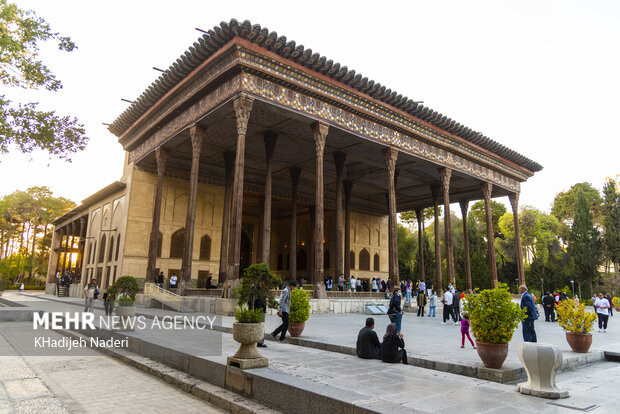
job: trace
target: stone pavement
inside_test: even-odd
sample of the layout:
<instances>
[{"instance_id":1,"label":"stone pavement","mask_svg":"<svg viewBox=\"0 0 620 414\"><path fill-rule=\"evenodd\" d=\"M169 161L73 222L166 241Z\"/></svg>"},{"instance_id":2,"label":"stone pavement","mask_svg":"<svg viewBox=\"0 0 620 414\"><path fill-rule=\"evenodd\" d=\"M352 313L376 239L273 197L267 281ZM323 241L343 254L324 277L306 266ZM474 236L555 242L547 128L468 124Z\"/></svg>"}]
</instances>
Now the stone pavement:
<instances>
[{"instance_id":1,"label":"stone pavement","mask_svg":"<svg viewBox=\"0 0 620 414\"><path fill-rule=\"evenodd\" d=\"M381 412L435 412L496 413L525 412L548 413L573 412L594 406L592 412L610 412L616 408L617 385L620 381L620 363L603 362L565 371L558 375L558 387L569 389L572 395L568 399L553 401L522 395L516 392L514 385L508 385L410 366L362 360L352 356L308 348L269 342L269 348L260 350L270 361L270 367L248 371L250 376L302 389L314 395L324 395L336 400L346 401L356 407ZM407 314L404 323L405 340L414 353L426 343L429 348L423 350L439 357L445 354L447 358L463 357L476 351L460 349L458 327L441 325L431 318L421 319ZM365 315L312 315L303 336L327 335L329 340L354 342L349 332L356 334L364 319ZM133 332L132 336L155 343L159 342L179 351L199 355L206 336L215 334L209 331L183 337L182 341L175 340L168 331ZM217 364L225 364L225 358L238 348L230 334L221 334L223 355L201 357ZM36 296L24 297L23 304L47 309L75 311L76 307L56 302L42 301ZM540 335L553 337L556 329L563 338L560 327L540 322ZM614 346L617 331L610 323L610 333L599 343ZM272 329L278 321L268 318L267 327ZM175 313L155 309L148 312L174 314ZM300 399L301 408L313 401ZM224 317L225 326L231 321ZM515 340L519 339L519 333L515 333ZM423 342L431 338L435 342Z\"/></svg>"}]
</instances>

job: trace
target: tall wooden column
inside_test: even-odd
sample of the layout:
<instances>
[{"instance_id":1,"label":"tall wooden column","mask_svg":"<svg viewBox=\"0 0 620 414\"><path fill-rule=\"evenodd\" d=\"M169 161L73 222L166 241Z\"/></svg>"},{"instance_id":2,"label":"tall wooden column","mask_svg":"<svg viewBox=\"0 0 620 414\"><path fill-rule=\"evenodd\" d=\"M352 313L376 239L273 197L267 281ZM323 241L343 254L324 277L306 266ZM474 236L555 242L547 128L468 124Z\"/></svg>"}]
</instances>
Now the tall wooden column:
<instances>
[{"instance_id":1,"label":"tall wooden column","mask_svg":"<svg viewBox=\"0 0 620 414\"><path fill-rule=\"evenodd\" d=\"M345 212L344 239L344 276L347 280L350 276L351 265L350 260L350 249L351 251L350 242L350 200L353 182L349 181L344 181L343 184L344 190ZM338 275L334 281L334 287L337 282L340 275Z\"/></svg>"},{"instance_id":2,"label":"tall wooden column","mask_svg":"<svg viewBox=\"0 0 620 414\"><path fill-rule=\"evenodd\" d=\"M464 255L466 279L466 289L469 293L473 291L471 277L471 272L470 255L469 248L468 225L467 221L468 209L468 201L461 201L460 206L462 214L463 223L464 243Z\"/></svg>"},{"instance_id":3,"label":"tall wooden column","mask_svg":"<svg viewBox=\"0 0 620 414\"><path fill-rule=\"evenodd\" d=\"M186 218L184 246L182 264L182 277L179 286L179 294L182 296L191 284L191 280L193 253L194 233L195 217L197 200L198 182L201 149L206 133L204 129L197 125L190 127L190 135L192 147L192 160L190 176L190 184L188 198L188 205Z\"/></svg>"},{"instance_id":4,"label":"tall wooden column","mask_svg":"<svg viewBox=\"0 0 620 414\"><path fill-rule=\"evenodd\" d=\"M231 199L233 172L233 164L235 156L234 152L227 151L224 153L225 171L225 184L224 203L222 223L222 231L220 249L220 255L218 275L218 284L225 281L228 261L228 248L229 238Z\"/></svg>"},{"instance_id":5,"label":"tall wooden column","mask_svg":"<svg viewBox=\"0 0 620 414\"><path fill-rule=\"evenodd\" d=\"M297 277L296 269L297 267L296 257L297 235L297 193L298 185L301 169L297 167L290 167L291 183L291 209L290 227L289 250L289 280L296 281Z\"/></svg>"},{"instance_id":6,"label":"tall wooden column","mask_svg":"<svg viewBox=\"0 0 620 414\"><path fill-rule=\"evenodd\" d=\"M314 274L312 275L313 285L323 284L324 272L324 247L323 243L324 233L324 177L323 173L324 163L324 150L326 138L328 131L328 126L320 123L316 123L312 125L312 131L314 136L316 155L316 179L315 202L315 222L314 259L315 263Z\"/></svg>"},{"instance_id":7,"label":"tall wooden column","mask_svg":"<svg viewBox=\"0 0 620 414\"><path fill-rule=\"evenodd\" d=\"M389 274L392 285L394 287L398 286L399 282L398 255L397 232L396 203L395 180L395 169L398 155L398 151L394 148L389 148L383 151L384 159L387 167L388 177L388 197L389 219L389 235L388 239L389 259Z\"/></svg>"},{"instance_id":8,"label":"tall wooden column","mask_svg":"<svg viewBox=\"0 0 620 414\"><path fill-rule=\"evenodd\" d=\"M227 280L234 280L240 277L240 250L242 219L243 201L244 174L245 154L245 141L248 123L254 99L245 95L242 95L234 100L234 107L236 116L237 132L237 141L234 171L231 216L231 222L229 238L230 243L229 248L229 255L227 275Z\"/></svg>"},{"instance_id":9,"label":"tall wooden column","mask_svg":"<svg viewBox=\"0 0 620 414\"><path fill-rule=\"evenodd\" d=\"M440 296L443 292L442 269L441 251L440 244L440 235L439 212L439 199L440 185L436 184L431 186L431 190L433 199L434 207L434 225L435 249L436 285L436 289Z\"/></svg>"},{"instance_id":10,"label":"tall wooden column","mask_svg":"<svg viewBox=\"0 0 620 414\"><path fill-rule=\"evenodd\" d=\"M450 185L450 181L452 170L448 168L442 168L439 172L443 187L444 205L444 216L445 244L447 267L447 278L453 285L455 282L455 272L454 263L453 244L451 223L450 200L449 195Z\"/></svg>"},{"instance_id":11,"label":"tall wooden column","mask_svg":"<svg viewBox=\"0 0 620 414\"><path fill-rule=\"evenodd\" d=\"M416 217L418 225L418 255L419 277L420 281L425 281L426 277L425 276L424 257L423 238L424 227L423 224L424 220L423 219L423 211L422 207L415 210L416 214Z\"/></svg>"},{"instance_id":12,"label":"tall wooden column","mask_svg":"<svg viewBox=\"0 0 620 414\"><path fill-rule=\"evenodd\" d=\"M342 174L346 156L344 152L339 151L334 153L334 158L336 169L336 212L335 216L336 222L336 229L335 234L336 238L335 242L335 264L334 279L337 283L338 278L343 272L343 210L342 206L343 180Z\"/></svg>"},{"instance_id":13,"label":"tall wooden column","mask_svg":"<svg viewBox=\"0 0 620 414\"><path fill-rule=\"evenodd\" d=\"M520 230L519 213L518 209L519 201L519 193L512 193L508 195L512 207L515 231L516 249L516 255L517 267L518 273L519 285L525 285L525 279L523 261L523 257L521 237Z\"/></svg>"},{"instance_id":14,"label":"tall wooden column","mask_svg":"<svg viewBox=\"0 0 620 414\"><path fill-rule=\"evenodd\" d=\"M74 244L75 242L76 222L72 222L70 225L71 237L71 241L68 250L69 251L68 258L68 269L71 273L73 268L72 265L72 256Z\"/></svg>"},{"instance_id":15,"label":"tall wooden column","mask_svg":"<svg viewBox=\"0 0 620 414\"><path fill-rule=\"evenodd\" d=\"M272 160L278 134L271 131L264 132L264 137L266 157L266 167L265 180L264 199L262 223L262 230L259 235L261 239L260 244L261 248L259 252L259 262L267 264L268 267L270 263L271 219L272 191Z\"/></svg>"},{"instance_id":16,"label":"tall wooden column","mask_svg":"<svg viewBox=\"0 0 620 414\"><path fill-rule=\"evenodd\" d=\"M152 225L149 241L149 246L146 277L147 277L147 282L152 282L156 276L156 262L159 239L159 232L161 212L161 205L165 170L169 151L161 147L156 149L157 169L157 179L154 199Z\"/></svg>"},{"instance_id":17,"label":"tall wooden column","mask_svg":"<svg viewBox=\"0 0 620 414\"><path fill-rule=\"evenodd\" d=\"M80 276L80 281L82 276L83 262L84 253L85 247L85 242L87 221L87 217L83 215L80 219L80 230L78 246L78 253L76 267L76 275L79 270Z\"/></svg>"},{"instance_id":18,"label":"tall wooden column","mask_svg":"<svg viewBox=\"0 0 620 414\"><path fill-rule=\"evenodd\" d=\"M54 273L54 282L56 282L57 281L55 277L57 272L60 271L62 272L63 248L63 240L65 231L64 227L61 227L57 233L58 233L59 246L58 247L58 256L57 260L56 269Z\"/></svg>"},{"instance_id":19,"label":"tall wooden column","mask_svg":"<svg viewBox=\"0 0 620 414\"><path fill-rule=\"evenodd\" d=\"M494 242L494 237L492 215L491 204L492 184L487 182L482 184L482 190L484 195L487 224L488 257L491 274L491 288L498 288L498 278Z\"/></svg>"},{"instance_id":20,"label":"tall wooden column","mask_svg":"<svg viewBox=\"0 0 620 414\"><path fill-rule=\"evenodd\" d=\"M309 253L308 258L308 278L312 282L315 272L316 265L315 260L315 253L316 247L315 243L316 237L316 210L315 206L309 206L308 211L309 215L310 227Z\"/></svg>"}]
</instances>

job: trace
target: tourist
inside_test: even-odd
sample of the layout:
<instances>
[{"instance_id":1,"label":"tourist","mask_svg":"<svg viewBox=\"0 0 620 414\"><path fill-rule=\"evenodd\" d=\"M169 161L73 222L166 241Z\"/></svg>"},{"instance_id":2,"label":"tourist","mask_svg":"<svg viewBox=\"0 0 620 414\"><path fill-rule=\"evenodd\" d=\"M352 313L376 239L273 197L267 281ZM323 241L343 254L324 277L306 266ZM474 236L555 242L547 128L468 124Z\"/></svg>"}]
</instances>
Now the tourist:
<instances>
[{"instance_id":1,"label":"tourist","mask_svg":"<svg viewBox=\"0 0 620 414\"><path fill-rule=\"evenodd\" d=\"M380 359L381 353L381 344L375 331L374 330L374 319L370 317L366 319L365 326L359 331L356 346L356 353L359 358L368 359Z\"/></svg>"},{"instance_id":2,"label":"tourist","mask_svg":"<svg viewBox=\"0 0 620 414\"><path fill-rule=\"evenodd\" d=\"M211 273L210 272L206 282L206 289L212 289L217 287L217 286L213 284L213 274Z\"/></svg>"},{"instance_id":3,"label":"tourist","mask_svg":"<svg viewBox=\"0 0 620 414\"><path fill-rule=\"evenodd\" d=\"M457 325L459 320L460 320L460 301L461 297L460 292L459 292L457 288L453 294L453 304L452 308L453 318L455 322L455 325Z\"/></svg>"},{"instance_id":4,"label":"tourist","mask_svg":"<svg viewBox=\"0 0 620 414\"><path fill-rule=\"evenodd\" d=\"M282 291L282 295L280 299L280 304L278 312L277 311L278 316L282 318L282 324L271 333L272 340L276 341L276 336L280 333L279 343L287 343L285 338L289 323L289 319L291 296L291 290L295 288L296 284L296 281L289 281L288 286Z\"/></svg>"},{"instance_id":5,"label":"tourist","mask_svg":"<svg viewBox=\"0 0 620 414\"><path fill-rule=\"evenodd\" d=\"M24 284L22 281L19 286L19 293L23 293L24 289Z\"/></svg>"},{"instance_id":6,"label":"tourist","mask_svg":"<svg viewBox=\"0 0 620 414\"><path fill-rule=\"evenodd\" d=\"M351 292L355 292L356 290L356 280L354 276L352 275L349 281L349 287Z\"/></svg>"},{"instance_id":7,"label":"tourist","mask_svg":"<svg viewBox=\"0 0 620 414\"><path fill-rule=\"evenodd\" d=\"M463 318L461 320L461 329L462 341L461 348L462 348L466 347L464 345L465 337L467 337L469 341L472 345L474 350L476 347L472 339L471 339L469 331L470 323L467 313L463 313Z\"/></svg>"},{"instance_id":8,"label":"tourist","mask_svg":"<svg viewBox=\"0 0 620 414\"><path fill-rule=\"evenodd\" d=\"M534 321L538 319L536 305L532 296L528 293L528 289L524 284L519 287L519 292L522 296L521 297L520 305L521 309L526 309L526 319L522 321L522 325L523 335L524 342L537 342L536 332L534 326Z\"/></svg>"},{"instance_id":9,"label":"tourist","mask_svg":"<svg viewBox=\"0 0 620 414\"><path fill-rule=\"evenodd\" d=\"M362 291L362 287L361 280L359 277L355 282L355 291L360 292Z\"/></svg>"},{"instance_id":10,"label":"tourist","mask_svg":"<svg viewBox=\"0 0 620 414\"><path fill-rule=\"evenodd\" d=\"M606 333L607 325L608 322L610 305L606 298L604 297L602 291L594 303L594 307L596 311L598 317L598 321L599 331L600 332Z\"/></svg>"},{"instance_id":11,"label":"tourist","mask_svg":"<svg viewBox=\"0 0 620 414\"><path fill-rule=\"evenodd\" d=\"M555 310L554 312L555 299L550 292L546 292L542 300L545 317L545 322L555 322Z\"/></svg>"},{"instance_id":12,"label":"tourist","mask_svg":"<svg viewBox=\"0 0 620 414\"><path fill-rule=\"evenodd\" d=\"M412 293L412 282L408 280L407 280L405 284L406 299L406 303L410 304L411 303Z\"/></svg>"},{"instance_id":13,"label":"tourist","mask_svg":"<svg viewBox=\"0 0 620 414\"><path fill-rule=\"evenodd\" d=\"M433 285L429 283L430 284L426 286L426 292L428 297L430 298L434 291L433 289Z\"/></svg>"},{"instance_id":14,"label":"tourist","mask_svg":"<svg viewBox=\"0 0 620 414\"><path fill-rule=\"evenodd\" d=\"M178 279L175 273L172 273L172 274L169 281L170 285L170 289L176 289L177 285L177 281ZM163 272L162 273L163 275Z\"/></svg>"},{"instance_id":15,"label":"tourist","mask_svg":"<svg viewBox=\"0 0 620 414\"><path fill-rule=\"evenodd\" d=\"M164 283L164 279L165 279L163 271L162 273L161 271L157 279L157 283L161 291L162 288L163 290Z\"/></svg>"},{"instance_id":16,"label":"tourist","mask_svg":"<svg viewBox=\"0 0 620 414\"><path fill-rule=\"evenodd\" d=\"M93 278L89 284L84 287L85 303L85 307L84 312L94 312L93 306L93 302L95 298L95 293L98 289L97 280Z\"/></svg>"},{"instance_id":17,"label":"tourist","mask_svg":"<svg viewBox=\"0 0 620 414\"><path fill-rule=\"evenodd\" d=\"M381 358L383 362L392 363L397 363L402 361L403 364L407 364L407 354L404 348L405 346L402 334L398 332L397 327L393 322L387 326L381 350Z\"/></svg>"},{"instance_id":18,"label":"tourist","mask_svg":"<svg viewBox=\"0 0 620 414\"><path fill-rule=\"evenodd\" d=\"M417 315L419 318L420 316L424 317L424 309L426 305L426 297L423 290L419 290L418 292L417 299L418 310Z\"/></svg>"},{"instance_id":19,"label":"tourist","mask_svg":"<svg viewBox=\"0 0 620 414\"><path fill-rule=\"evenodd\" d=\"M442 324L446 325L446 321L450 319L451 316L454 320L455 325L457 320L454 319L453 308L453 295L448 287L445 292L442 300L443 308L443 320Z\"/></svg>"},{"instance_id":20,"label":"tourist","mask_svg":"<svg viewBox=\"0 0 620 414\"><path fill-rule=\"evenodd\" d=\"M373 292L377 292L378 288L377 283L377 279L373 278L372 277L371 287L371 291Z\"/></svg>"},{"instance_id":21,"label":"tourist","mask_svg":"<svg viewBox=\"0 0 620 414\"><path fill-rule=\"evenodd\" d=\"M327 282L327 286L326 287L327 291L331 291L333 286L333 279L330 277L329 277Z\"/></svg>"},{"instance_id":22,"label":"tourist","mask_svg":"<svg viewBox=\"0 0 620 414\"><path fill-rule=\"evenodd\" d=\"M429 295L429 310L428 317L436 317L437 297L437 296L434 290L433 289Z\"/></svg>"},{"instance_id":23,"label":"tourist","mask_svg":"<svg viewBox=\"0 0 620 414\"><path fill-rule=\"evenodd\" d=\"M112 316L114 301L111 300L111 296L108 292L109 288L109 286L107 286L102 297L104 304L105 315L108 316Z\"/></svg>"},{"instance_id":24,"label":"tourist","mask_svg":"<svg viewBox=\"0 0 620 414\"><path fill-rule=\"evenodd\" d=\"M463 314L465 313L464 310L465 305L467 301L465 292L461 292L459 303L459 320L462 320Z\"/></svg>"},{"instance_id":25,"label":"tourist","mask_svg":"<svg viewBox=\"0 0 620 414\"><path fill-rule=\"evenodd\" d=\"M424 281L422 280L423 281L419 281L419 286L418 284L419 291L421 291L424 295L426 292L426 285Z\"/></svg>"},{"instance_id":26,"label":"tourist","mask_svg":"<svg viewBox=\"0 0 620 414\"><path fill-rule=\"evenodd\" d=\"M344 275L345 274L341 273L338 279L338 289L339 291L343 291L344 289L344 284L345 278L344 280Z\"/></svg>"},{"instance_id":27,"label":"tourist","mask_svg":"<svg viewBox=\"0 0 620 414\"><path fill-rule=\"evenodd\" d=\"M390 301L388 311L387 313L390 319L391 323L394 323L397 329L397 333L401 332L402 317L404 313L401 307L401 290L398 288L394 288L393 295Z\"/></svg>"},{"instance_id":28,"label":"tourist","mask_svg":"<svg viewBox=\"0 0 620 414\"><path fill-rule=\"evenodd\" d=\"M609 304L609 316L613 316L613 312L612 299L611 295L608 293L605 297Z\"/></svg>"}]
</instances>

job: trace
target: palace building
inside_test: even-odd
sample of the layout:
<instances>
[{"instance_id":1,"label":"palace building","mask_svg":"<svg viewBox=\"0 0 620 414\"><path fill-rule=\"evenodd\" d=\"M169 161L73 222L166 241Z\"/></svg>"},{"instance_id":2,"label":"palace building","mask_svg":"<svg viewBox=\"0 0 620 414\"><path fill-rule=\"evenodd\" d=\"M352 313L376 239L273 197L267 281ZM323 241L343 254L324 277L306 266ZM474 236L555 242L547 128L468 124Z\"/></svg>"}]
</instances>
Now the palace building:
<instances>
[{"instance_id":1,"label":"palace building","mask_svg":"<svg viewBox=\"0 0 620 414\"><path fill-rule=\"evenodd\" d=\"M218 282L236 279L249 264L265 262L281 278L321 282L326 274L336 279L340 274L398 280L397 212L435 207L435 232L445 238L446 275L438 265L435 286L455 280L450 215L446 213L443 230L439 228L438 205L448 212L451 203L459 203L465 217L469 201L485 199L490 224L490 198L508 196L513 207L518 241L518 204L520 185L543 166L471 129L360 74L259 25L231 20L205 33L108 127L127 153L122 178L88 197L76 208L55 221L47 284L53 289L56 272L68 270L82 275L81 284L94 277L103 288L124 274L150 280L160 272L179 275L181 294L192 285L203 286L210 272ZM490 248L492 286L497 285L494 249ZM520 282L524 279L520 245L517 246ZM489 247L493 246L492 225L488 226ZM471 289L471 278L467 274L467 288Z\"/></svg>"}]
</instances>

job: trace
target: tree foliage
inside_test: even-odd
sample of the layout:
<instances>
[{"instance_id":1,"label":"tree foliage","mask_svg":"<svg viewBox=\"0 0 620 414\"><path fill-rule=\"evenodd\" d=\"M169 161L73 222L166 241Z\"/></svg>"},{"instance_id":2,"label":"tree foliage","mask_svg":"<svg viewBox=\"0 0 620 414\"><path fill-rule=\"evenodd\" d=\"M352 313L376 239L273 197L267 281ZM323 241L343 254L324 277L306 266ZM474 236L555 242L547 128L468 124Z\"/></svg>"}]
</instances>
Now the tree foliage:
<instances>
[{"instance_id":1,"label":"tree foliage","mask_svg":"<svg viewBox=\"0 0 620 414\"><path fill-rule=\"evenodd\" d=\"M501 233L499 224L499 219L507 212L506 207L502 204L498 202L491 200L491 213L493 225L494 235L495 238L499 238L503 237ZM486 209L484 200L480 200L472 205L471 209L470 214L473 215L477 222L483 226L482 229L486 235Z\"/></svg>"},{"instance_id":2,"label":"tree foliage","mask_svg":"<svg viewBox=\"0 0 620 414\"><path fill-rule=\"evenodd\" d=\"M59 50L70 52L77 48L69 37L64 37L53 31L47 22L36 15L34 11L23 10L6 0L0 0L0 81L7 87L37 89L42 88L49 91L57 91L62 88L61 82L39 57L39 44L49 40L57 41ZM37 109L38 103L14 103L4 95L0 95L0 153L7 154L12 145L25 154L37 149L43 150L62 159L70 159L69 155L83 149L88 141L83 126L73 117L56 115L55 111L42 111Z\"/></svg>"},{"instance_id":3,"label":"tree foliage","mask_svg":"<svg viewBox=\"0 0 620 414\"><path fill-rule=\"evenodd\" d=\"M604 217L603 222L605 231L603 241L605 255L615 266L616 276L620 275L620 195L617 184L612 180L608 179L603 188L604 199L603 206L603 213Z\"/></svg>"},{"instance_id":4,"label":"tree foliage","mask_svg":"<svg viewBox=\"0 0 620 414\"><path fill-rule=\"evenodd\" d=\"M575 264L576 278L580 280L592 280L596 274L601 261L601 244L599 232L593 225L592 216L588 202L585 195L582 191L577 191L573 221L571 228L569 240L569 251Z\"/></svg>"}]
</instances>

